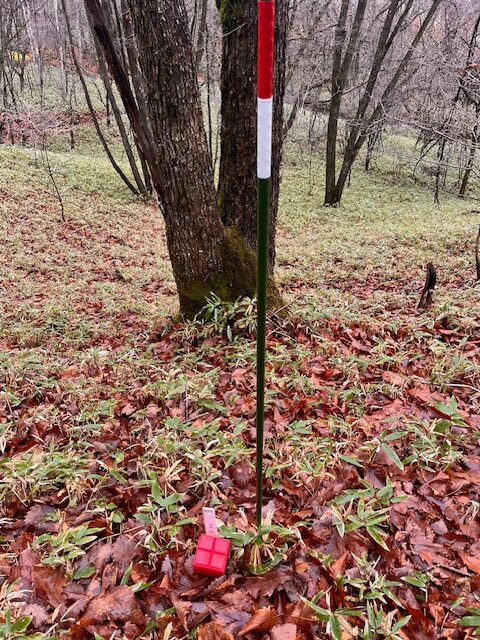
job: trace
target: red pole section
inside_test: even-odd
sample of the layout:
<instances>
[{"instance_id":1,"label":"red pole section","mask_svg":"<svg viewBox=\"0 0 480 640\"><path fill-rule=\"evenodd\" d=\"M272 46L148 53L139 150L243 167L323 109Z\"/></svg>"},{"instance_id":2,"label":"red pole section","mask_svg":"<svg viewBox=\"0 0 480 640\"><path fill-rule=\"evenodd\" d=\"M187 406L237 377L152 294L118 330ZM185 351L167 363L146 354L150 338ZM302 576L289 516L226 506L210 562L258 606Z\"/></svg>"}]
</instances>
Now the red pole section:
<instances>
[{"instance_id":1,"label":"red pole section","mask_svg":"<svg viewBox=\"0 0 480 640\"><path fill-rule=\"evenodd\" d=\"M268 99L273 97L273 74L274 52L274 35L275 5L274 0L259 0L258 5L258 97L262 99Z\"/></svg>"},{"instance_id":2,"label":"red pole section","mask_svg":"<svg viewBox=\"0 0 480 640\"><path fill-rule=\"evenodd\" d=\"M275 0L258 0L258 7L258 179L267 179L271 178L272 132L273 94L274 58L274 37L275 15Z\"/></svg>"}]
</instances>

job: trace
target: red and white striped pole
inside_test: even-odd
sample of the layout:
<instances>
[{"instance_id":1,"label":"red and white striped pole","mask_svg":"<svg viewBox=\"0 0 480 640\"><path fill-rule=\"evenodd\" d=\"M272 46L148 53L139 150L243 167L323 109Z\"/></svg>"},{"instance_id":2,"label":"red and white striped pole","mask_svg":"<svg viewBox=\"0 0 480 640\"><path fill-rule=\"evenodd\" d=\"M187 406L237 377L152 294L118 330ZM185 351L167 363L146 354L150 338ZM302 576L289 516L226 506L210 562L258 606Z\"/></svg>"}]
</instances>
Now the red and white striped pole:
<instances>
[{"instance_id":1,"label":"red and white striped pole","mask_svg":"<svg viewBox=\"0 0 480 640\"><path fill-rule=\"evenodd\" d=\"M271 173L272 126L273 104L273 80L274 58L274 39L275 5L274 0L258 0L258 7L258 179L270 179Z\"/></svg>"},{"instance_id":2,"label":"red and white striped pole","mask_svg":"<svg viewBox=\"0 0 480 640\"><path fill-rule=\"evenodd\" d=\"M257 266L257 307L258 311L257 328L257 396L256 419L256 465L257 477L256 518L257 526L261 527L263 494L263 464L265 387L266 307L268 268L268 224L270 200L270 187L272 156L273 90L274 62L274 40L275 6L274 0L258 0L258 87L257 154L258 199Z\"/></svg>"}]
</instances>

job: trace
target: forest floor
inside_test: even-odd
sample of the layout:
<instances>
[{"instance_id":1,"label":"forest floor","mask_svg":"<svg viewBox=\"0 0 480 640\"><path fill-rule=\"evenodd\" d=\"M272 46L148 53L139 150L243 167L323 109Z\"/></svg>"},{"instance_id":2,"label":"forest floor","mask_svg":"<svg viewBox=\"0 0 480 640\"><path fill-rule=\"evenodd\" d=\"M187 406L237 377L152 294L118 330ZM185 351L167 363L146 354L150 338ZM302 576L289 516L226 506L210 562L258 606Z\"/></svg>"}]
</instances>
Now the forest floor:
<instances>
[{"instance_id":1,"label":"forest floor","mask_svg":"<svg viewBox=\"0 0 480 640\"><path fill-rule=\"evenodd\" d=\"M228 306L211 301L214 322L181 324L173 320L176 309L175 288L167 257L161 218L155 205L135 202L118 181L86 133L75 154L53 149L49 160L65 206L65 222L42 159L29 149L0 148L0 638L101 637L220 640L304 640L316 638L464 639L480 628L480 286L475 279L474 252L479 213L471 203L448 198L436 208L431 195L382 165L369 175L357 170L340 209L322 207L323 165L299 146L287 150L278 241L278 279L291 313L290 319L270 318L268 340L265 518L271 523L260 540L254 530L254 391L255 369L254 312L249 301ZM233 548L226 577L214 580L192 574L192 559L200 527L202 506L214 506ZM439 269L433 308L420 314L416 308L429 260Z\"/></svg>"}]
</instances>

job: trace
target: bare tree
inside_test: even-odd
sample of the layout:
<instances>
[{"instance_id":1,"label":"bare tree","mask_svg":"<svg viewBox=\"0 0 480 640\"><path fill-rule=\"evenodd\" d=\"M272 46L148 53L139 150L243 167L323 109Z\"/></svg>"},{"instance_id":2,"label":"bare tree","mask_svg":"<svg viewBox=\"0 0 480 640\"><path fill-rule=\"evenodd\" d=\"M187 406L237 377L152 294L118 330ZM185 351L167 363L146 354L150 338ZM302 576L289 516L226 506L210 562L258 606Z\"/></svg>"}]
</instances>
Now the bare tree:
<instances>
[{"instance_id":1,"label":"bare tree","mask_svg":"<svg viewBox=\"0 0 480 640\"><path fill-rule=\"evenodd\" d=\"M359 34L365 11L366 0L359 0L348 41L346 45L345 26L349 0L342 0L342 7L336 31L334 58L332 68L332 96L329 115L329 130L327 136L326 180L325 205L334 205L340 202L350 172L360 150L374 127L383 119L393 106L397 89L412 77L418 67L410 64L411 60L433 19L442 0L431 0L429 8L423 18L418 15L414 21L410 15L414 0L389 0L383 11L383 24L377 42L367 78L360 95L356 111L348 133L341 166L338 177L336 173L336 156L338 129L338 118L346 81L353 57L357 50L360 41ZM412 39L398 62L387 72L383 65L398 35L406 25L413 25L417 25ZM386 83L372 105L380 78Z\"/></svg>"}]
</instances>

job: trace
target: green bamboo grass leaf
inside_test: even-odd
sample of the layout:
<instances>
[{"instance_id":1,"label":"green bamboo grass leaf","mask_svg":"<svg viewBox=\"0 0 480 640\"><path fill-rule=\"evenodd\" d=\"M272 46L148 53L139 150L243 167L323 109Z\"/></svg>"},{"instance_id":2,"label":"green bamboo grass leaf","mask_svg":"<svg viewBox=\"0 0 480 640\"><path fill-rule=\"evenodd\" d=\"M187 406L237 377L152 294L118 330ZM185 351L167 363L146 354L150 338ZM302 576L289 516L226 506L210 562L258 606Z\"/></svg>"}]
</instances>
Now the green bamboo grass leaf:
<instances>
[{"instance_id":1,"label":"green bamboo grass leaf","mask_svg":"<svg viewBox=\"0 0 480 640\"><path fill-rule=\"evenodd\" d=\"M25 616L16 620L12 625L11 630L12 632L20 634L20 633L24 633L30 625L32 621L32 616Z\"/></svg>"},{"instance_id":2,"label":"green bamboo grass leaf","mask_svg":"<svg viewBox=\"0 0 480 640\"><path fill-rule=\"evenodd\" d=\"M72 577L73 580L80 580L86 578L88 578L95 574L96 570L95 567L89 566L82 568L75 571Z\"/></svg>"},{"instance_id":3,"label":"green bamboo grass leaf","mask_svg":"<svg viewBox=\"0 0 480 640\"><path fill-rule=\"evenodd\" d=\"M332 636L334 640L342 640L342 632L339 620L335 614L330 614L328 622L328 629Z\"/></svg>"},{"instance_id":4,"label":"green bamboo grass leaf","mask_svg":"<svg viewBox=\"0 0 480 640\"><path fill-rule=\"evenodd\" d=\"M387 456L399 469L403 471L404 470L404 466L402 462L394 450L394 449L384 442L382 444L382 448Z\"/></svg>"},{"instance_id":5,"label":"green bamboo grass leaf","mask_svg":"<svg viewBox=\"0 0 480 640\"><path fill-rule=\"evenodd\" d=\"M384 531L377 526L372 526L366 527L367 532L374 541L385 550L389 551L389 548L385 541L386 535Z\"/></svg>"}]
</instances>

